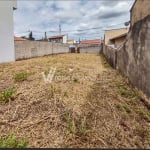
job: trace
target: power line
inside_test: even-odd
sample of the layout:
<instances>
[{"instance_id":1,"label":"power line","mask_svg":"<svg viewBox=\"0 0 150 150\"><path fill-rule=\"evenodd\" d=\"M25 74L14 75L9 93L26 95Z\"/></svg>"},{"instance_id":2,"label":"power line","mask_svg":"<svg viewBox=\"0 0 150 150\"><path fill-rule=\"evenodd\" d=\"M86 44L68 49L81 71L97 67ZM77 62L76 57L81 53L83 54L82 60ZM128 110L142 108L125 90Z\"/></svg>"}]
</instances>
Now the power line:
<instances>
[{"instance_id":1,"label":"power line","mask_svg":"<svg viewBox=\"0 0 150 150\"><path fill-rule=\"evenodd\" d=\"M117 26L120 25L124 25L124 23L118 23L120 24L111 25L104 28L105 27L97 27L82 29L70 30L66 30L62 31L61 28L60 24L59 27L59 34L61 32L66 33L64 32L70 33L68 32L80 32L84 31L93 30L101 29L101 32L111 27ZM32 32L41 33L50 32L54 33L58 33L58 31L56 30L44 31L40 31L32 30ZM27 33L28 32L28 33L31 31L24 31L26 32L21 32L23 33ZM17 33L17 34L21 34L22 33ZM73 33L75 34L77 33Z\"/></svg>"}]
</instances>

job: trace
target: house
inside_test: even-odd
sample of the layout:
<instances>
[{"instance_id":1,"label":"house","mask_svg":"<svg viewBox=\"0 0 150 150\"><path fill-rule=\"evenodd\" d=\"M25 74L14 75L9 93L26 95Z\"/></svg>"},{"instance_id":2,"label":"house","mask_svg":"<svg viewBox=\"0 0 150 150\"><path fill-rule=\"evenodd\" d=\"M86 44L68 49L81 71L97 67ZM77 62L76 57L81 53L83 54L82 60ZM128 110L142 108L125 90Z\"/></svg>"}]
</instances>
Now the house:
<instances>
[{"instance_id":1,"label":"house","mask_svg":"<svg viewBox=\"0 0 150 150\"><path fill-rule=\"evenodd\" d=\"M80 42L80 45L99 45L104 42L100 39L93 39L91 40L84 40Z\"/></svg>"},{"instance_id":2,"label":"house","mask_svg":"<svg viewBox=\"0 0 150 150\"><path fill-rule=\"evenodd\" d=\"M13 28L14 30L13 19L13 12L17 7L17 1L15 0L8 1L4 0L0 0L0 43L1 41L0 48L0 62L4 62L15 61L14 43L14 32Z\"/></svg>"},{"instance_id":3,"label":"house","mask_svg":"<svg viewBox=\"0 0 150 150\"><path fill-rule=\"evenodd\" d=\"M126 40L127 34L128 33L123 33L125 34L122 34L118 36L114 37L110 39L111 44L114 45L115 48L119 48L124 42Z\"/></svg>"},{"instance_id":4,"label":"house","mask_svg":"<svg viewBox=\"0 0 150 150\"><path fill-rule=\"evenodd\" d=\"M49 42L64 43L67 43L67 35L55 35L57 36L53 36L49 38L48 39Z\"/></svg>"},{"instance_id":5,"label":"house","mask_svg":"<svg viewBox=\"0 0 150 150\"><path fill-rule=\"evenodd\" d=\"M104 44L107 45L114 45L113 40L115 38L123 35L128 33L129 29L127 28L118 28L120 29L115 29L105 30L104 37ZM125 40L123 38L120 40Z\"/></svg>"},{"instance_id":6,"label":"house","mask_svg":"<svg viewBox=\"0 0 150 150\"><path fill-rule=\"evenodd\" d=\"M150 15L150 4L149 0L135 0L135 1L130 11L130 16L131 28L134 24L135 23L140 20L144 19L146 16Z\"/></svg>"},{"instance_id":7,"label":"house","mask_svg":"<svg viewBox=\"0 0 150 150\"><path fill-rule=\"evenodd\" d=\"M68 45L69 44L73 44L77 42L73 39L71 39L67 40Z\"/></svg>"},{"instance_id":8,"label":"house","mask_svg":"<svg viewBox=\"0 0 150 150\"><path fill-rule=\"evenodd\" d=\"M81 53L94 53L99 54L102 48L102 46L103 40L99 39L92 39L88 40L82 40L79 45L78 47L79 49L80 50L76 49Z\"/></svg>"},{"instance_id":9,"label":"house","mask_svg":"<svg viewBox=\"0 0 150 150\"><path fill-rule=\"evenodd\" d=\"M14 36L14 41L27 41L27 40L21 37L18 37Z\"/></svg>"}]
</instances>

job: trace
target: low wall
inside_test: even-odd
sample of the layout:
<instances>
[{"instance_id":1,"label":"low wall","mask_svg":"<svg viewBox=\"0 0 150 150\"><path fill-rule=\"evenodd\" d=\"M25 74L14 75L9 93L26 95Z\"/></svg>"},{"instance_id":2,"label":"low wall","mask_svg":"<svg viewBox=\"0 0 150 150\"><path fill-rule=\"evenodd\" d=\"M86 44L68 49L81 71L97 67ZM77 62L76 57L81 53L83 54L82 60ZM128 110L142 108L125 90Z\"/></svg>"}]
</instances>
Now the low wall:
<instances>
[{"instance_id":1,"label":"low wall","mask_svg":"<svg viewBox=\"0 0 150 150\"><path fill-rule=\"evenodd\" d=\"M53 54L64 53L68 53L69 51L69 46L68 44L54 43L49 42L33 41L16 41L15 44L15 59L17 60L30 58L35 57L48 55Z\"/></svg>"},{"instance_id":2,"label":"low wall","mask_svg":"<svg viewBox=\"0 0 150 150\"><path fill-rule=\"evenodd\" d=\"M104 47L103 52L109 62L113 67L118 69L119 70L126 76L127 76L130 82L133 86L135 86L141 90L149 97L150 97L150 15L135 23L128 34L127 39L120 49L115 49L105 46Z\"/></svg>"},{"instance_id":3,"label":"low wall","mask_svg":"<svg viewBox=\"0 0 150 150\"><path fill-rule=\"evenodd\" d=\"M117 57L117 50L111 47L105 46L104 47L103 53L106 57L106 58L110 65L114 68L116 68L117 62L116 63Z\"/></svg>"},{"instance_id":4,"label":"low wall","mask_svg":"<svg viewBox=\"0 0 150 150\"><path fill-rule=\"evenodd\" d=\"M98 55L101 51L101 45L83 45L81 46L80 47L80 53L98 53Z\"/></svg>"}]
</instances>

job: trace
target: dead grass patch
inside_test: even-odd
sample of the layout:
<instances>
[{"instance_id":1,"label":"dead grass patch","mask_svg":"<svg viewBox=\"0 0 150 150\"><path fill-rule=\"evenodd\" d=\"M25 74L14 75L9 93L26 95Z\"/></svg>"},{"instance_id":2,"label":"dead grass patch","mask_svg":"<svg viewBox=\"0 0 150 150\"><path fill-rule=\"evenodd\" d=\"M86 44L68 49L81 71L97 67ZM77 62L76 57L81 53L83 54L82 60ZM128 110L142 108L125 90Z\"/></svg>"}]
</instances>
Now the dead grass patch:
<instances>
[{"instance_id":1,"label":"dead grass patch","mask_svg":"<svg viewBox=\"0 0 150 150\"><path fill-rule=\"evenodd\" d=\"M136 148L140 147L147 148L150 146L150 135L145 133L150 133L149 123L150 117L148 108L144 106L142 102L139 99L139 93L134 91L134 89L130 87L125 78L120 75L117 71L112 69L107 63L103 56L92 54L63 54L59 55L35 58L16 62L11 64L11 66L5 65L0 66L4 70L1 74L1 79L2 87L8 87L8 81L12 81L12 74L23 72L33 72L29 83L27 75L22 74L17 77L21 82L15 82L13 87L17 90L15 94L14 101L10 101L9 105L0 105L0 134L3 138L11 132L15 133L15 137L27 137L28 143L28 147L46 147L63 148L67 147L72 148ZM71 80L53 80L52 83L45 83L41 74L43 72L48 73L50 67L56 67L56 76L76 77L75 81ZM13 95L9 94L8 99ZM6 71L8 76L6 77ZM144 124L144 129L142 129Z\"/></svg>"}]
</instances>

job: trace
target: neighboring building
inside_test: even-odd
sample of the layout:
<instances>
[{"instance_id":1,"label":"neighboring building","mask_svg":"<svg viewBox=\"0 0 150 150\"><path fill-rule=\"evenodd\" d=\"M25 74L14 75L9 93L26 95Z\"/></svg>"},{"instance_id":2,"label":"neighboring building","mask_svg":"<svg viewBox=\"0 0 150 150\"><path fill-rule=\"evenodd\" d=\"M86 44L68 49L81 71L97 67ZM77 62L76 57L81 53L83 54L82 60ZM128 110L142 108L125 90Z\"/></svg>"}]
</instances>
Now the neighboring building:
<instances>
[{"instance_id":1,"label":"neighboring building","mask_svg":"<svg viewBox=\"0 0 150 150\"><path fill-rule=\"evenodd\" d=\"M105 34L104 37L105 35L104 40L104 44L107 45L113 45L113 43L111 39L116 38L114 37L118 37L124 34L127 34L129 30L128 28L119 28L121 29L117 29L105 30Z\"/></svg>"},{"instance_id":2,"label":"neighboring building","mask_svg":"<svg viewBox=\"0 0 150 150\"><path fill-rule=\"evenodd\" d=\"M130 11L130 16L131 26L133 26L133 24L140 20L145 18L146 16L150 15L150 0L135 0L135 1Z\"/></svg>"},{"instance_id":3,"label":"neighboring building","mask_svg":"<svg viewBox=\"0 0 150 150\"><path fill-rule=\"evenodd\" d=\"M98 45L104 42L100 39L93 39L91 40L84 40L80 42L80 45L88 45L86 44L91 45Z\"/></svg>"},{"instance_id":4,"label":"neighboring building","mask_svg":"<svg viewBox=\"0 0 150 150\"><path fill-rule=\"evenodd\" d=\"M17 7L17 1L15 0L8 1L4 0L0 0L0 62L4 62L15 61L14 43L14 34L13 17L13 9L14 11Z\"/></svg>"},{"instance_id":5,"label":"neighboring building","mask_svg":"<svg viewBox=\"0 0 150 150\"><path fill-rule=\"evenodd\" d=\"M77 42L73 39L69 39L71 40L67 40L68 45L69 44L73 44Z\"/></svg>"},{"instance_id":6,"label":"neighboring building","mask_svg":"<svg viewBox=\"0 0 150 150\"><path fill-rule=\"evenodd\" d=\"M64 43L67 43L67 35L56 35L58 36L53 36L49 38L48 39L49 42Z\"/></svg>"},{"instance_id":7,"label":"neighboring building","mask_svg":"<svg viewBox=\"0 0 150 150\"><path fill-rule=\"evenodd\" d=\"M18 37L14 36L14 41L25 41L27 40L21 37Z\"/></svg>"},{"instance_id":8,"label":"neighboring building","mask_svg":"<svg viewBox=\"0 0 150 150\"><path fill-rule=\"evenodd\" d=\"M99 39L92 39L90 40L85 40L81 41L77 49L80 53L94 53L99 54L101 50L102 46L103 40Z\"/></svg>"},{"instance_id":9,"label":"neighboring building","mask_svg":"<svg viewBox=\"0 0 150 150\"><path fill-rule=\"evenodd\" d=\"M124 43L125 39L126 41L127 33L123 33L125 34L122 34L111 39L110 40L112 44L112 46L113 44L115 48L118 48Z\"/></svg>"}]
</instances>

